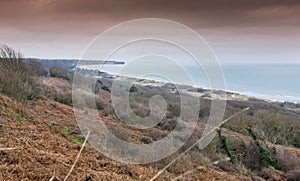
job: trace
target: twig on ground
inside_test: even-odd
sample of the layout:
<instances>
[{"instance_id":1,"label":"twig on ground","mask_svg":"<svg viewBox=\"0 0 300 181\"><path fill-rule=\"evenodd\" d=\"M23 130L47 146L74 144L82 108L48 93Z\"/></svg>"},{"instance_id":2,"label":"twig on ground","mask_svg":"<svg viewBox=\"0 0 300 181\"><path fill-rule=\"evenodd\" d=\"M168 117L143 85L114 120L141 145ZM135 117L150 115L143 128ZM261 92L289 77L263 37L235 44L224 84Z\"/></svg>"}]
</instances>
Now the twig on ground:
<instances>
[{"instance_id":1,"label":"twig on ground","mask_svg":"<svg viewBox=\"0 0 300 181\"><path fill-rule=\"evenodd\" d=\"M52 176L49 181L53 181L55 177L56 176Z\"/></svg>"},{"instance_id":2,"label":"twig on ground","mask_svg":"<svg viewBox=\"0 0 300 181\"><path fill-rule=\"evenodd\" d=\"M90 134L90 131L88 131L87 135L84 141L78 154L77 155L75 160L70 170L64 179L64 181L66 181L72 172L79 158L81 153L83 150L88 138Z\"/></svg>"},{"instance_id":3,"label":"twig on ground","mask_svg":"<svg viewBox=\"0 0 300 181\"><path fill-rule=\"evenodd\" d=\"M219 128L224 124L231 119L235 117L243 112L244 112L250 109L249 107L246 108L234 114L228 118L224 120L216 126L209 131L204 135L197 141L191 146L183 152L177 157L174 159L161 170L153 177L149 180L152 181L153 181L157 178L166 170L174 163L178 160L189 151L194 147L197 145L209 135L213 133L215 130Z\"/></svg>"},{"instance_id":4,"label":"twig on ground","mask_svg":"<svg viewBox=\"0 0 300 181\"><path fill-rule=\"evenodd\" d=\"M199 166L191 170L187 171L184 173L172 179L171 181L176 181L181 179L185 176L198 170L200 170L206 167Z\"/></svg>"},{"instance_id":5,"label":"twig on ground","mask_svg":"<svg viewBox=\"0 0 300 181\"><path fill-rule=\"evenodd\" d=\"M231 160L228 156L227 158L219 160L213 162L213 165L217 165L221 162L230 161Z\"/></svg>"},{"instance_id":6,"label":"twig on ground","mask_svg":"<svg viewBox=\"0 0 300 181\"><path fill-rule=\"evenodd\" d=\"M55 176L56 174L55 170L53 173L53 175L50 179L49 181L53 181L54 179L61 180L59 178Z\"/></svg>"},{"instance_id":7,"label":"twig on ground","mask_svg":"<svg viewBox=\"0 0 300 181\"><path fill-rule=\"evenodd\" d=\"M13 147L15 148L0 148L0 151L7 151L20 149L17 147Z\"/></svg>"}]
</instances>

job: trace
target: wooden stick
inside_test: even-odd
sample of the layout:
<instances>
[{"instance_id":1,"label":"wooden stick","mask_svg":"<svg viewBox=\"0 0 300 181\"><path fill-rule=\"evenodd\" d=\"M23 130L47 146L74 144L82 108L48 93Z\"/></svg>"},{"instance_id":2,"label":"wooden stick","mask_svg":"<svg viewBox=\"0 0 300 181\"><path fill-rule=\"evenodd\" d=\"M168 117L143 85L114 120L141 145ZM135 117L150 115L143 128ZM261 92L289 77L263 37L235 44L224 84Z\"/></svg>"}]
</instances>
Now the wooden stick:
<instances>
[{"instance_id":1,"label":"wooden stick","mask_svg":"<svg viewBox=\"0 0 300 181\"><path fill-rule=\"evenodd\" d=\"M85 139L79 152L77 155L75 160L69 172L64 179L64 181L66 181L73 170L80 156L81 152L82 152L85 145L89 136L90 132L91 131L89 131Z\"/></svg>"},{"instance_id":2,"label":"wooden stick","mask_svg":"<svg viewBox=\"0 0 300 181\"><path fill-rule=\"evenodd\" d=\"M0 151L7 151L20 149L17 147L13 147L15 148L0 148Z\"/></svg>"}]
</instances>

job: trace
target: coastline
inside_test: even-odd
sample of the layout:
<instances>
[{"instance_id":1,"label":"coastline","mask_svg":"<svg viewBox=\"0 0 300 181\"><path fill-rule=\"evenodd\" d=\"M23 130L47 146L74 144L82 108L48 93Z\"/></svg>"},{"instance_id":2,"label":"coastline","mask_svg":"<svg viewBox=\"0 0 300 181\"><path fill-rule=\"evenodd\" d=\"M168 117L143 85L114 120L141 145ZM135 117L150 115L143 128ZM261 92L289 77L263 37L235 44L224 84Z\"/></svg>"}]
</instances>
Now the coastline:
<instances>
[{"instance_id":1,"label":"coastline","mask_svg":"<svg viewBox=\"0 0 300 181\"><path fill-rule=\"evenodd\" d=\"M182 89L183 92L196 97L207 99L219 99L223 100L244 101L248 101L253 100L262 101L270 103L286 103L284 102L295 104L300 104L296 102L292 102L284 100L268 99L266 94L265 97L253 96L257 93L251 93L254 95L247 95L247 93L235 91L233 90L216 90L205 87L194 86L190 85L179 84L170 82L165 82L152 79L142 78L133 77L121 75L117 75L107 72L103 72L96 69L92 70L93 69L89 69L87 70L94 71L99 71L100 76L95 76L93 77L102 78L106 78L126 81L130 80L134 80L134 84L136 85L152 87L168 89L169 86L169 91L173 91L170 87L173 85L182 87L186 87ZM200 92L196 90L201 90Z\"/></svg>"},{"instance_id":2,"label":"coastline","mask_svg":"<svg viewBox=\"0 0 300 181\"><path fill-rule=\"evenodd\" d=\"M252 98L262 99L269 102L278 102L282 103L286 102L298 104L300 103L300 96L297 94L290 91L296 91L300 88L293 83L293 86L289 86L292 82L288 81L286 77L278 82L272 82L273 78L269 73L270 69L264 73L266 77L262 77L262 79L257 77L252 77L254 73L248 74L250 70L249 68L245 73L241 71L233 73L229 71L227 63L224 69L226 70L224 79L226 83L226 87L225 90L220 90L227 92L241 95ZM80 68L90 70L107 72L109 74L116 76L123 66L121 65L109 65L104 67L90 66L80 66ZM201 81L196 82L194 87L206 89L210 89L208 81L205 76ZM167 82L157 79L150 77L149 80L154 80L160 82ZM195 74L195 72L192 72L193 76L202 76L199 74ZM134 75L123 75L121 76L134 77ZM235 78L240 76L242 74L241 78ZM250 83L246 84L247 81L250 81ZM251 67L252 72L255 71ZM261 69L259 73L262 73ZM235 71L238 69L234 69Z\"/></svg>"}]
</instances>

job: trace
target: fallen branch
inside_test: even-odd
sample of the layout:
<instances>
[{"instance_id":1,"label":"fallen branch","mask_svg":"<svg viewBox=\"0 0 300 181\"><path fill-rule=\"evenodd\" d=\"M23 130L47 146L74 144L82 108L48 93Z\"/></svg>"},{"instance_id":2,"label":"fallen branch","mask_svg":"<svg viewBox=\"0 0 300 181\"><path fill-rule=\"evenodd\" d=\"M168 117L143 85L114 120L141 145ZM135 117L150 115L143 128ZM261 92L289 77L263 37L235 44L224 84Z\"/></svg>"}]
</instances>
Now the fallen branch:
<instances>
[{"instance_id":1,"label":"fallen branch","mask_svg":"<svg viewBox=\"0 0 300 181\"><path fill-rule=\"evenodd\" d=\"M213 162L213 165L217 165L221 162L228 161L232 160L228 157L227 158L219 160Z\"/></svg>"},{"instance_id":2,"label":"fallen branch","mask_svg":"<svg viewBox=\"0 0 300 181\"><path fill-rule=\"evenodd\" d=\"M60 179L59 178L54 175L56 175L54 170L53 175L50 179L49 181L53 181L55 179L60 181Z\"/></svg>"},{"instance_id":3,"label":"fallen branch","mask_svg":"<svg viewBox=\"0 0 300 181\"><path fill-rule=\"evenodd\" d=\"M196 142L191 146L183 152L177 157L171 161L168 165L158 172L155 176L150 179L150 181L154 181L157 178L166 170L174 163L178 160L194 147L197 145L209 135L213 133L215 130L219 128L224 124L231 119L235 117L243 112L244 112L250 109L249 107L246 108L234 114L228 118L224 120L216 126L209 131L204 135Z\"/></svg>"},{"instance_id":4,"label":"fallen branch","mask_svg":"<svg viewBox=\"0 0 300 181\"><path fill-rule=\"evenodd\" d=\"M90 130L87 134L86 138L85 139L79 152L77 155L75 160L69 172L64 179L64 181L66 181L72 172L79 158L81 153L83 150L88 138L90 134Z\"/></svg>"},{"instance_id":5,"label":"fallen branch","mask_svg":"<svg viewBox=\"0 0 300 181\"><path fill-rule=\"evenodd\" d=\"M182 179L183 177L196 171L200 171L202 169L206 167L199 166L191 170L187 171L184 173L172 179L171 181L176 181Z\"/></svg>"},{"instance_id":6,"label":"fallen branch","mask_svg":"<svg viewBox=\"0 0 300 181\"><path fill-rule=\"evenodd\" d=\"M55 178L55 176L52 176L49 181L53 181Z\"/></svg>"},{"instance_id":7,"label":"fallen branch","mask_svg":"<svg viewBox=\"0 0 300 181\"><path fill-rule=\"evenodd\" d=\"M17 147L13 147L15 148L0 148L0 151L7 151L20 149Z\"/></svg>"}]
</instances>

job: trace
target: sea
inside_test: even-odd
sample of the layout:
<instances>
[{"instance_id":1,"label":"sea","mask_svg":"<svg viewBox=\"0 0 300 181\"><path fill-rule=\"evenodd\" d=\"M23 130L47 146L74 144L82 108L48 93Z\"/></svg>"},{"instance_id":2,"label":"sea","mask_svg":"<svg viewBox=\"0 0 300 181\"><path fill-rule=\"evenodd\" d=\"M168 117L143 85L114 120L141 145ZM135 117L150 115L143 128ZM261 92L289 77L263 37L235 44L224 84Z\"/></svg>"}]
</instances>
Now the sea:
<instances>
[{"instance_id":1,"label":"sea","mask_svg":"<svg viewBox=\"0 0 300 181\"><path fill-rule=\"evenodd\" d=\"M249 96L266 99L274 101L300 103L300 63L222 63L220 66L226 87L224 89L227 91ZM105 65L94 65L82 66L82 68L97 70L115 75L121 75L133 77L136 77L135 70L142 70L150 66L146 64L137 64L126 71L122 71L128 65L126 64L114 65L109 64ZM193 78L195 87L207 88L211 87L208 79L202 67L202 69L197 66L188 64L183 66L186 71ZM152 65L152 67L156 67L160 71L169 72L169 75L178 76L178 77L183 76L171 67L158 64L156 65ZM139 78L151 79L161 81L168 82L168 79L153 75L148 74L148 76ZM176 77L174 82L182 84L182 82L176 82Z\"/></svg>"}]
</instances>

